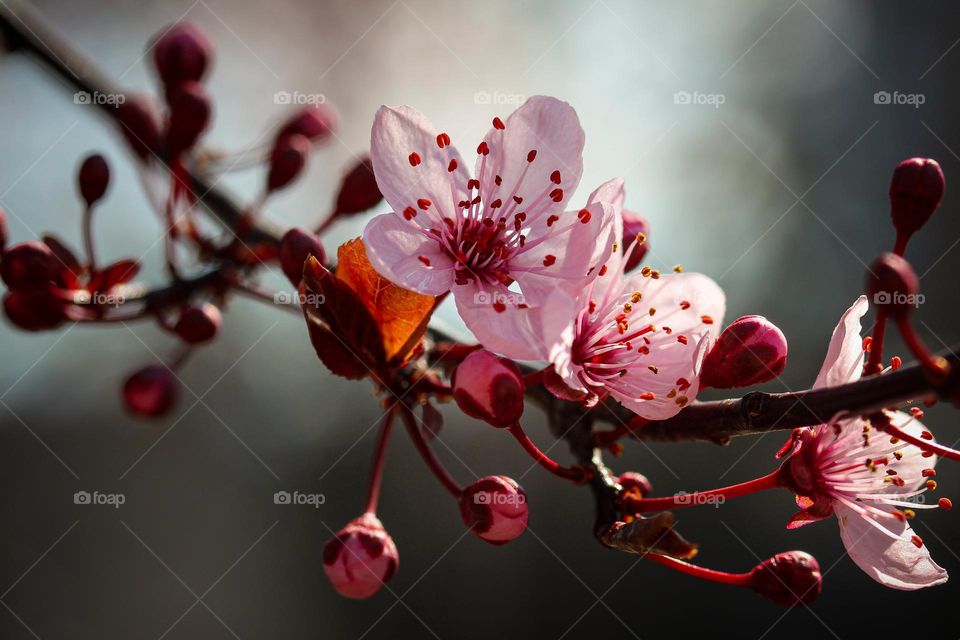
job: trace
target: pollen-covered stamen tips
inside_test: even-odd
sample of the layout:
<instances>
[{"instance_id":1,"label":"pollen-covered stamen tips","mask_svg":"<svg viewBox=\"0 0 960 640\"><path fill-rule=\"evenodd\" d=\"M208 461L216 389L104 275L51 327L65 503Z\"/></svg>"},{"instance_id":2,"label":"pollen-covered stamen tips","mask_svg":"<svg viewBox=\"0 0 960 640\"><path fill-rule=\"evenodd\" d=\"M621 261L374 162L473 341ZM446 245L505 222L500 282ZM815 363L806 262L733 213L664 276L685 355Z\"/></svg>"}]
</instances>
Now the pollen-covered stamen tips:
<instances>
[{"instance_id":1,"label":"pollen-covered stamen tips","mask_svg":"<svg viewBox=\"0 0 960 640\"><path fill-rule=\"evenodd\" d=\"M415 225L422 234L439 244L452 261L457 285L474 281L481 285L509 285L514 281L508 261L534 248L548 237L545 233L538 240L527 242L531 228L536 224L552 227L559 233L590 222L592 215L588 209L582 209L574 220L562 220L556 213L556 204L563 199L562 178L560 169L550 171L550 179L543 184L533 184L528 177L528 167L538 161L544 162L537 149L530 149L522 154L525 166L514 184L508 186L498 174L489 181L487 161L493 142L482 141L477 148L480 169L477 179L458 176L459 161L452 150L446 155L451 193L467 193L466 197L451 207L447 204L449 199L433 192L434 186L421 179L424 194L402 210L404 219ZM540 267L525 267L525 271L537 273L554 265L558 257L548 254L543 257ZM450 138L447 133L437 134L437 146L442 150L450 148ZM412 150L407 158L412 167L419 168L422 162L420 153ZM500 118L493 118L494 131L503 132L507 127ZM417 258L428 268L437 268L428 256L422 255ZM498 300L494 304L505 305L506 301ZM457 184L458 177L464 184Z\"/></svg>"}]
</instances>

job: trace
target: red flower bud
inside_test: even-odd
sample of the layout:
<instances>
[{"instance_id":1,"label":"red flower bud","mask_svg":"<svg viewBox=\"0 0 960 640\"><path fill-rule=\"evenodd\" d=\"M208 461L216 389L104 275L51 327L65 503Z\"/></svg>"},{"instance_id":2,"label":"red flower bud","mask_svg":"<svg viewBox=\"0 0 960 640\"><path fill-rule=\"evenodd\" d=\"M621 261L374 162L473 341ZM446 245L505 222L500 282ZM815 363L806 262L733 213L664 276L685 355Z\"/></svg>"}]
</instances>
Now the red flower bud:
<instances>
[{"instance_id":1,"label":"red flower bud","mask_svg":"<svg viewBox=\"0 0 960 640\"><path fill-rule=\"evenodd\" d=\"M917 305L919 289L919 280L911 266L903 257L890 253L882 253L872 264L866 278L866 288L871 300L878 308L892 317L897 318L906 316Z\"/></svg>"},{"instance_id":2,"label":"red flower bud","mask_svg":"<svg viewBox=\"0 0 960 640\"><path fill-rule=\"evenodd\" d=\"M155 106L149 98L141 96L127 96L126 100L117 106L116 119L122 134L131 148L141 161L149 161L157 152L160 145L160 130Z\"/></svg>"},{"instance_id":3,"label":"red flower bud","mask_svg":"<svg viewBox=\"0 0 960 640\"><path fill-rule=\"evenodd\" d=\"M212 107L206 89L200 83L187 81L172 88L168 96L168 101L170 114L166 138L167 150L171 157L176 157L181 153L193 147L210 122Z\"/></svg>"},{"instance_id":4,"label":"red flower bud","mask_svg":"<svg viewBox=\"0 0 960 640\"><path fill-rule=\"evenodd\" d=\"M198 81L204 76L212 56L212 44L207 35L195 24L188 22L178 22L167 29L155 38L151 45L154 63L162 82L168 87L187 81Z\"/></svg>"},{"instance_id":5,"label":"red flower bud","mask_svg":"<svg viewBox=\"0 0 960 640\"><path fill-rule=\"evenodd\" d=\"M518 422L523 412L525 387L519 369L515 363L507 359L499 357L488 351L480 349L472 352L457 366L452 376L453 396L460 409L469 416L485 421L496 427L501 428L512 426Z\"/></svg>"},{"instance_id":6,"label":"red flower bud","mask_svg":"<svg viewBox=\"0 0 960 640\"><path fill-rule=\"evenodd\" d=\"M285 187L299 176L306 164L310 151L310 142L305 136L297 134L282 137L278 139L271 153L269 170L267 182L267 192L269 193Z\"/></svg>"},{"instance_id":7,"label":"red flower bud","mask_svg":"<svg viewBox=\"0 0 960 640\"><path fill-rule=\"evenodd\" d=\"M153 365L142 368L131 375L126 381L123 387L123 397L126 408L132 413L140 416L149 417L161 416L169 411L176 401L178 394L178 382L175 375L165 365Z\"/></svg>"},{"instance_id":8,"label":"red flower bud","mask_svg":"<svg viewBox=\"0 0 960 640\"><path fill-rule=\"evenodd\" d=\"M711 350L704 359L701 376L702 387L731 388L748 386L768 381L779 375L785 368L788 349L787 340L779 328L762 316L752 315L739 318L724 330Z\"/></svg>"},{"instance_id":9,"label":"red flower bud","mask_svg":"<svg viewBox=\"0 0 960 640\"><path fill-rule=\"evenodd\" d=\"M820 595L822 588L822 578L818 562L813 556L802 551L791 551L778 554L755 567L751 573L752 579L751 585L755 592L781 605L789 607L801 603L808 604L812 602Z\"/></svg>"},{"instance_id":10,"label":"red flower bud","mask_svg":"<svg viewBox=\"0 0 960 640\"><path fill-rule=\"evenodd\" d=\"M494 545L504 544L520 536L527 527L528 517L528 508L525 491L513 480L505 476L486 476L465 488L459 499L461 515L466 526L480 538Z\"/></svg>"},{"instance_id":11,"label":"red flower bud","mask_svg":"<svg viewBox=\"0 0 960 640\"><path fill-rule=\"evenodd\" d=\"M3 301L3 306L6 317L18 328L29 331L40 331L56 329L66 320L63 301L43 290L37 291L11 291L5 294Z\"/></svg>"},{"instance_id":12,"label":"red flower bud","mask_svg":"<svg viewBox=\"0 0 960 640\"><path fill-rule=\"evenodd\" d=\"M649 246L649 224L646 218L635 212L625 210L622 212L623 228L623 238L624 250L629 250L631 245L638 239L638 234L642 234L643 241L630 253L625 266L625 270L629 271L639 265L647 253Z\"/></svg>"},{"instance_id":13,"label":"red flower bud","mask_svg":"<svg viewBox=\"0 0 960 640\"><path fill-rule=\"evenodd\" d=\"M222 317L218 308L212 304L206 303L201 306L185 308L181 313L175 325L174 330L183 341L189 344L198 344L212 340L217 334L222 324Z\"/></svg>"},{"instance_id":14,"label":"red flower bud","mask_svg":"<svg viewBox=\"0 0 960 640\"><path fill-rule=\"evenodd\" d=\"M370 158L368 156L356 164L346 175L343 180L337 197L335 215L345 214L349 215L367 211L380 203L383 197L376 182Z\"/></svg>"},{"instance_id":15,"label":"red flower bud","mask_svg":"<svg viewBox=\"0 0 960 640\"><path fill-rule=\"evenodd\" d=\"M326 543L323 550L324 571L332 585L340 595L355 599L366 599L377 593L386 582L390 580L398 568L399 560L396 546L378 518L371 513L366 513L347 524L337 535Z\"/></svg>"},{"instance_id":16,"label":"red flower bud","mask_svg":"<svg viewBox=\"0 0 960 640\"><path fill-rule=\"evenodd\" d=\"M331 107L324 105L309 106L297 112L284 123L277 134L277 140L292 135L302 135L312 142L319 142L328 137L336 126L336 115Z\"/></svg>"},{"instance_id":17,"label":"red flower bud","mask_svg":"<svg viewBox=\"0 0 960 640\"><path fill-rule=\"evenodd\" d=\"M290 282L295 286L299 286L303 272L303 266L308 257L312 255L322 264L325 260L325 252L319 238L315 235L303 229L293 228L286 233L281 240L279 251L279 258L282 270Z\"/></svg>"},{"instance_id":18,"label":"red flower bud","mask_svg":"<svg viewBox=\"0 0 960 640\"><path fill-rule=\"evenodd\" d=\"M3 252L0 262L0 275L9 288L15 290L36 290L46 288L56 277L61 266L62 266L54 254L45 244L38 242L27 242L14 245Z\"/></svg>"},{"instance_id":19,"label":"red flower bud","mask_svg":"<svg viewBox=\"0 0 960 640\"><path fill-rule=\"evenodd\" d=\"M109 166L103 156L99 154L92 154L83 161L78 173L78 184L81 195L89 208L102 198L106 191L109 184L110 176Z\"/></svg>"},{"instance_id":20,"label":"red flower bud","mask_svg":"<svg viewBox=\"0 0 960 640\"><path fill-rule=\"evenodd\" d=\"M943 173L938 163L931 159L915 157L903 161L896 167L891 181L889 193L893 223L898 233L908 236L922 227L940 205L945 190L945 181Z\"/></svg>"},{"instance_id":21,"label":"red flower bud","mask_svg":"<svg viewBox=\"0 0 960 640\"><path fill-rule=\"evenodd\" d=\"M637 472L629 471L619 475L618 482L623 488L623 493L639 492L639 497L651 495L653 491L651 483L647 477Z\"/></svg>"}]
</instances>

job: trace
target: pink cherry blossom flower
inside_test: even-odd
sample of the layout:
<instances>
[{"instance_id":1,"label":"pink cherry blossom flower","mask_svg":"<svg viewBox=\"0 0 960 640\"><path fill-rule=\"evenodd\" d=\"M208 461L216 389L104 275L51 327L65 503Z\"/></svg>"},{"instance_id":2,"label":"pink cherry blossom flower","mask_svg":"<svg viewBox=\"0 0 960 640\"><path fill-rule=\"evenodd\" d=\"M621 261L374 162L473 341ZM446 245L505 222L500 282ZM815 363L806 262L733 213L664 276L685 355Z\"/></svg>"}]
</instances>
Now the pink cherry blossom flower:
<instances>
[{"instance_id":1,"label":"pink cherry blossom flower","mask_svg":"<svg viewBox=\"0 0 960 640\"><path fill-rule=\"evenodd\" d=\"M790 485L798 494L797 502L801 509L787 526L794 528L835 515L839 523L841 538L851 559L868 575L885 586L905 590L912 590L944 583L948 573L932 560L928 551L908 523L908 516L914 509L936 508L937 504L924 504L914 499L925 491L937 458L925 456L919 448L893 439L872 427L860 416L797 430L785 449L794 451L784 468ZM863 351L860 320L869 307L866 297L862 295L845 313L833 334L827 355L813 388L820 388L845 384L859 378L863 367ZM926 429L910 414L893 410L887 414L892 424L915 436Z\"/></svg>"},{"instance_id":2,"label":"pink cherry blossom flower","mask_svg":"<svg viewBox=\"0 0 960 640\"><path fill-rule=\"evenodd\" d=\"M564 335L563 343L555 346L550 357L554 370L569 388L592 402L609 394L643 418L657 420L672 417L696 397L699 387L700 366L713 341L710 331L722 327L726 299L719 286L707 276L694 273L661 274L647 267L629 276L624 273L632 255L641 246L636 239L624 252L619 231L615 236L615 250L577 300L574 325ZM623 182L619 179L608 182L590 197L611 204L615 218L619 219L624 199Z\"/></svg>"},{"instance_id":3,"label":"pink cherry blossom flower","mask_svg":"<svg viewBox=\"0 0 960 640\"><path fill-rule=\"evenodd\" d=\"M516 359L545 359L555 336L569 323L572 296L587 285L611 253L614 234L614 216L610 204L592 198L581 210L563 211L581 178L584 135L575 112L567 103L541 95L528 100L505 120L497 119L478 147L474 178L447 133L435 128L422 114L408 107L381 107L376 116L371 137L371 156L377 184L394 212L373 218L362 235L369 259L378 273L401 286L434 296L452 290L461 317L485 347ZM533 313L549 301L554 312ZM566 313L556 313L566 304Z\"/></svg>"}]
</instances>

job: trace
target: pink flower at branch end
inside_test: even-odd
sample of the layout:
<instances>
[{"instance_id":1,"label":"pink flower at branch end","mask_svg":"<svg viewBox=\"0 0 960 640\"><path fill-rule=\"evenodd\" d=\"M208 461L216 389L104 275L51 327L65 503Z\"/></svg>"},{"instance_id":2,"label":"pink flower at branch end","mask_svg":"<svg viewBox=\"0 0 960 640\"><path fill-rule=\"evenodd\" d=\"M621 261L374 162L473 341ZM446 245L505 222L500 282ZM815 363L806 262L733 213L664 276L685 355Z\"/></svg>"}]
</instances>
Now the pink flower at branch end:
<instances>
[{"instance_id":1,"label":"pink flower at branch end","mask_svg":"<svg viewBox=\"0 0 960 640\"><path fill-rule=\"evenodd\" d=\"M647 266L632 275L625 274L625 266L643 241L633 238L622 240L618 231L615 237L615 249L578 298L572 329L564 333L562 342L553 348L550 359L555 372L570 389L595 400L609 395L644 419L659 420L673 416L694 399L698 391L701 364L713 341L711 335L721 327L725 310L725 296L719 286L707 276L694 273L674 273L663 275ZM619 220L624 199L622 179L607 183L590 196L591 201L611 202L614 217Z\"/></svg>"},{"instance_id":2,"label":"pink flower at branch end","mask_svg":"<svg viewBox=\"0 0 960 640\"><path fill-rule=\"evenodd\" d=\"M835 515L839 523L841 538L852 560L870 577L889 588L912 590L946 583L948 573L933 561L919 536L915 534L908 521L915 509L936 508L937 504L926 504L915 499L926 491L937 458L926 455L917 447L892 440L888 435L871 428L869 422L858 416L797 430L783 451L793 451L783 468L785 482L798 494L797 502L801 509L787 526L794 528ZM863 365L863 347L860 321L868 308L867 298L863 295L845 313L833 334L827 355L813 389L842 385L859 379ZM927 430L910 413L886 412L893 424L911 434L918 435Z\"/></svg>"}]
</instances>

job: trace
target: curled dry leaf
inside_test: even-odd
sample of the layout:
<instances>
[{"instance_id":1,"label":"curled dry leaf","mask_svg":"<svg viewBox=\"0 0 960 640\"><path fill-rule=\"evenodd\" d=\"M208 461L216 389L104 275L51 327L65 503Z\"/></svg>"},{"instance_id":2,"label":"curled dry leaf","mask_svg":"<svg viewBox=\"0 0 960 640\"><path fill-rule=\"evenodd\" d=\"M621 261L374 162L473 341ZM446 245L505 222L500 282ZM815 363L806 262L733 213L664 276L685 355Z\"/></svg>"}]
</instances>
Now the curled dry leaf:
<instances>
[{"instance_id":1,"label":"curled dry leaf","mask_svg":"<svg viewBox=\"0 0 960 640\"><path fill-rule=\"evenodd\" d=\"M351 379L359 379L381 369L386 362L382 338L377 324L357 294L346 284L336 278L313 257L309 256L304 265L301 299L311 341L320 359L333 373Z\"/></svg>"},{"instance_id":2,"label":"curled dry leaf","mask_svg":"<svg viewBox=\"0 0 960 640\"><path fill-rule=\"evenodd\" d=\"M436 300L433 296L424 295L400 287L379 275L370 264L362 241L358 238L339 246L336 278L347 284L357 295L364 304L380 330L387 359L396 362L401 362L419 342L425 331Z\"/></svg>"},{"instance_id":3,"label":"curled dry leaf","mask_svg":"<svg viewBox=\"0 0 960 640\"><path fill-rule=\"evenodd\" d=\"M689 542L674 530L674 515L669 512L662 512L654 516L635 519L628 523L616 521L602 538L603 543L610 547L624 552L641 554L658 553L687 560L697 554L697 545Z\"/></svg>"}]
</instances>

